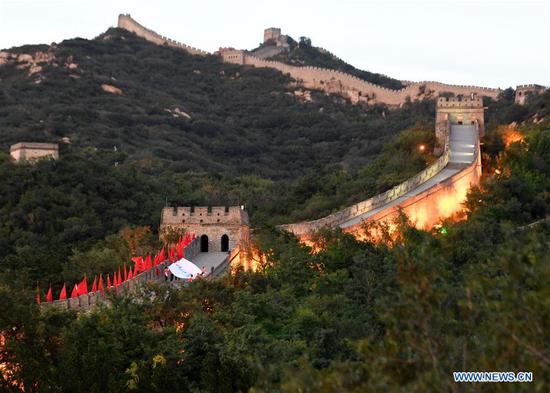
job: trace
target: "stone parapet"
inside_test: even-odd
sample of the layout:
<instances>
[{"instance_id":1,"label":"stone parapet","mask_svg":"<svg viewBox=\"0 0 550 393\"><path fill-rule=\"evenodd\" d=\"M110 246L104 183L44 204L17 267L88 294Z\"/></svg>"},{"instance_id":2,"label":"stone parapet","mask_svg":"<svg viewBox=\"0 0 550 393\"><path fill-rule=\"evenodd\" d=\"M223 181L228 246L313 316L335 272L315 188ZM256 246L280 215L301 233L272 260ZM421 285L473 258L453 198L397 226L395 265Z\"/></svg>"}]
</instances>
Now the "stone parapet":
<instances>
[{"instance_id":1,"label":"stone parapet","mask_svg":"<svg viewBox=\"0 0 550 393\"><path fill-rule=\"evenodd\" d=\"M208 52L188 45L171 39L161 35L143 26L136 21L128 14L120 14L118 18L118 27L134 33L140 37L159 45L166 45L185 50L189 53L194 55L205 56L209 54Z\"/></svg>"},{"instance_id":2,"label":"stone parapet","mask_svg":"<svg viewBox=\"0 0 550 393\"><path fill-rule=\"evenodd\" d=\"M297 236L301 237L316 232L322 228L329 227L336 227L356 217L385 205L392 201L401 197L438 173L449 163L451 153L449 147L449 133L447 133L447 139L445 145L444 152L435 163L426 168L413 177L385 192L341 210L337 212L317 220L281 225L280 228L293 233Z\"/></svg>"}]
</instances>

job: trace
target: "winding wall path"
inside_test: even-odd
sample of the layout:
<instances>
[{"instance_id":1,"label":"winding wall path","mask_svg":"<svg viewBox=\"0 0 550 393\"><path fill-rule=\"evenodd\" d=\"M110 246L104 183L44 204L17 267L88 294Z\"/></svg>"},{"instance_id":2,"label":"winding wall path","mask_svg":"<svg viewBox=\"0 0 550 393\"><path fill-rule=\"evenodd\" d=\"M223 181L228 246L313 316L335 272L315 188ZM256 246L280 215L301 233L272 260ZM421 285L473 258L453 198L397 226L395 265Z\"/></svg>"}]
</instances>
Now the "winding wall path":
<instances>
[{"instance_id":1,"label":"winding wall path","mask_svg":"<svg viewBox=\"0 0 550 393\"><path fill-rule=\"evenodd\" d=\"M449 129L447 141L444 152L437 162L412 178L386 192L318 220L309 221L279 226L281 228L291 232L304 241L308 241L315 232L324 227L341 227L344 231L353 233L360 238L365 236L364 223L369 221L386 222L390 223L396 216L400 207L417 228L429 229L439 222L443 218L448 218L462 209L462 204L470 187L479 183L481 172L481 167L479 147L479 133L476 125L447 125Z\"/></svg>"}]
</instances>

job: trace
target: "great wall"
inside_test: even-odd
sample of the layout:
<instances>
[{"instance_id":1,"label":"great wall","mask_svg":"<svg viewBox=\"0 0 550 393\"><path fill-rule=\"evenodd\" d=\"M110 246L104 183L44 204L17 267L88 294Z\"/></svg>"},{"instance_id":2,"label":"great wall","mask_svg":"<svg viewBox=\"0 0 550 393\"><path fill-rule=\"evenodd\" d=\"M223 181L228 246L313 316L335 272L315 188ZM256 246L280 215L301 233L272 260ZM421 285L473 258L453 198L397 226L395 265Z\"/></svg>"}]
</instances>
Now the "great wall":
<instances>
[{"instance_id":1,"label":"great wall","mask_svg":"<svg viewBox=\"0 0 550 393\"><path fill-rule=\"evenodd\" d=\"M364 223L373 222L392 224L401 209L415 227L429 230L441 220L461 211L463 202L470 187L478 184L481 177L481 166L479 146L479 137L483 130L483 105L481 99L454 99L438 98L437 119L436 126L440 131L440 137L444 138L443 153L436 162L413 177L385 192L320 219L284 225L279 227L293 233L304 242L310 242L314 234L322 228L341 228L346 232L352 233L359 238L366 236Z\"/></svg>"},{"instance_id":2,"label":"great wall","mask_svg":"<svg viewBox=\"0 0 550 393\"><path fill-rule=\"evenodd\" d=\"M437 101L436 124L435 131L438 144L441 148L441 155L434 163L413 177L385 192L317 220L282 225L278 227L292 233L305 243L311 243L316 232L323 228L340 228L360 239L373 234L365 227L366 223L384 223L391 226L400 211L404 212L415 227L426 229L432 228L443 219L448 218L461 211L463 202L470 187L479 184L481 176L480 138L484 132L484 107L480 92L485 92L490 96L497 93L496 89L462 86L451 86L435 82L425 82L426 89L440 88L440 92L454 89L455 94L472 95L471 97L448 98L440 97ZM227 207L165 207L161 213L160 235L173 228L199 234L186 249L185 256L194 261L210 261L209 278L215 278L228 269L237 266L253 269L248 215L242 206ZM329 75L343 85L360 87L365 86L383 93L378 97L391 105L397 105L409 96L404 92L412 92L420 85L413 83L399 91L382 88L341 72L310 67L296 67L276 62L261 60L245 54L241 51L226 52L224 61L276 68L298 78L306 87L322 89L323 84L316 85ZM157 44L174 46L198 55L207 55L207 53L161 36L143 27L126 15L120 15L119 25ZM55 307L84 311L101 302L109 301L100 291L43 304L47 307ZM123 283L119 289L123 292L134 290L142 282L164 280L154 270L150 269ZM539 87L525 86L525 91ZM168 262L164 261L159 266L164 267Z\"/></svg>"},{"instance_id":3,"label":"great wall","mask_svg":"<svg viewBox=\"0 0 550 393\"><path fill-rule=\"evenodd\" d=\"M143 282L160 282L164 281L164 277L161 272L171 263L167 260L157 265L139 273L135 276L117 285L101 290L91 291L88 293L73 297L68 297L65 299L54 300L49 302L43 302L39 305L44 308L52 308L65 309L79 311L86 311L90 309L95 305L109 302L108 292L122 293L126 293L137 290ZM186 258L193 258L200 253L200 239L195 237L185 248L185 254ZM215 272L211 271L209 277L215 277Z\"/></svg>"},{"instance_id":4,"label":"great wall","mask_svg":"<svg viewBox=\"0 0 550 393\"><path fill-rule=\"evenodd\" d=\"M390 106L398 106L404 104L408 98L412 101L435 97L442 93L453 93L457 95L476 95L489 97L496 99L500 93L501 89L473 86L451 85L433 81L417 82L403 82L406 86L399 90L393 90L368 82L349 74L335 70L309 66L299 67L290 65L280 62L261 59L250 54L243 50L231 49L220 49L216 54L220 55L224 62L259 67L274 68L285 74L289 74L299 85L309 89L321 90L327 93L339 94L349 99L354 103L363 102L370 104L383 103ZM208 52L204 51L170 39L144 27L128 15L121 14L118 18L118 27L134 33L144 39L159 45L167 45L184 50L194 55L207 56Z\"/></svg>"},{"instance_id":5,"label":"great wall","mask_svg":"<svg viewBox=\"0 0 550 393\"><path fill-rule=\"evenodd\" d=\"M240 206L221 206L217 207L165 207L161 213L160 236L165 244L169 243L167 237L170 229L184 230L186 234L194 233L196 237L186 245L182 253L184 257L203 269L205 273L205 279L212 280L223 274L233 266L242 266L249 268L247 255L242 251L243 247L248 248L250 237L248 213ZM87 311L96 304L109 302L109 297L103 289L77 296L40 303L43 308L51 307L81 311ZM125 293L136 291L143 282L164 282L164 277L161 272L173 262L167 259L112 287L106 291Z\"/></svg>"}]
</instances>

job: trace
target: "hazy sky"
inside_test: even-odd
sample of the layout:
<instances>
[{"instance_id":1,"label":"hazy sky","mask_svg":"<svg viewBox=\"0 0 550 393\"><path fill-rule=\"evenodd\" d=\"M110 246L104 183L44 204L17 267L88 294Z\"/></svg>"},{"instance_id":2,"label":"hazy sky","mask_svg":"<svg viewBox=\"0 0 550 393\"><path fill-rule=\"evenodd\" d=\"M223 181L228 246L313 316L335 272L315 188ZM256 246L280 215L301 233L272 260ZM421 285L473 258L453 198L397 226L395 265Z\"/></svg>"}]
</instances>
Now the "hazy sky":
<instances>
[{"instance_id":1,"label":"hazy sky","mask_svg":"<svg viewBox=\"0 0 550 393\"><path fill-rule=\"evenodd\" d=\"M449 83L504 87L528 83L550 84L550 0L527 1L497 0L478 1L458 0L384 0L291 0L225 0L142 1L138 0L0 0L0 49L27 44L59 42L64 39L76 37L91 38L116 25L118 13L129 13L140 23L166 36L210 52L222 46L251 49L263 39L263 28L275 26L296 39L302 35L310 37L314 45L324 47L356 67L407 80L435 80Z\"/></svg>"}]
</instances>

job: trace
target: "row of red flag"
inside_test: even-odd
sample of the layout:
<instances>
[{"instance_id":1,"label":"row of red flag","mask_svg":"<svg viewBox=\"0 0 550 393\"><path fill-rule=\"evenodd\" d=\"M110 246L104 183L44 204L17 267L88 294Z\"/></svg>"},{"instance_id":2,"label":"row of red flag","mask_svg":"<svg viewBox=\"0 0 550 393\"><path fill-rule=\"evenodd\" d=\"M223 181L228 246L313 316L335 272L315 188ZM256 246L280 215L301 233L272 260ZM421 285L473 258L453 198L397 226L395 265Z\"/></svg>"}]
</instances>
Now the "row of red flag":
<instances>
[{"instance_id":1,"label":"row of red flag","mask_svg":"<svg viewBox=\"0 0 550 393\"><path fill-rule=\"evenodd\" d=\"M103 275L95 276L90 293L114 288L117 290L121 284L133 278L139 274L154 268L156 269L156 274L160 276L160 272L157 266L167 260L172 263L177 261L185 256L185 248L195 239L195 235L191 236L186 234L185 238L180 238L177 243L168 246L168 258L166 256L164 247L156 253L153 259L150 254L145 257L139 256L131 258L134 263L134 268L125 265L122 272L120 267L112 274L106 274L106 283L104 283ZM89 293L86 274L83 279L73 287L70 298L75 298ZM65 282L57 299L62 300L67 300L67 290ZM46 302L53 302L53 296L51 284L46 295ZM36 296L37 303L41 303L40 289Z\"/></svg>"}]
</instances>

